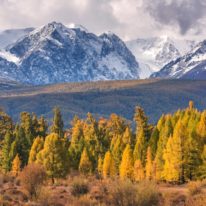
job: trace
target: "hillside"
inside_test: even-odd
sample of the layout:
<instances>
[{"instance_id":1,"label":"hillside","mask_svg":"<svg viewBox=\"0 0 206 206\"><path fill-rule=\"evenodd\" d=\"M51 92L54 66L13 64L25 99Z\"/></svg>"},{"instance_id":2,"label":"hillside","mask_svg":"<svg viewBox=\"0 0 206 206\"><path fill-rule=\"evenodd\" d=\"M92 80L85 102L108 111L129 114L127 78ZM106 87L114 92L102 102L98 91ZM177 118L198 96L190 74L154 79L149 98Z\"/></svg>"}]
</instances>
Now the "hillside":
<instances>
[{"instance_id":1,"label":"hillside","mask_svg":"<svg viewBox=\"0 0 206 206\"><path fill-rule=\"evenodd\" d=\"M113 81L84 83L69 83L46 86L37 86L33 87L29 86L13 85L7 86L0 84L0 107L3 107L16 121L18 118L18 114L23 111L34 112L38 115L44 115L48 118L51 118L52 114L52 108L57 105L61 108L64 117L67 121L72 119L75 114L79 115L81 117L85 117L86 113L90 112L98 116L107 116L113 112L132 120L135 106L140 105L144 108L146 113L150 118L150 122L155 122L161 115L163 113L173 112L179 108L183 108L187 106L189 100L193 100L197 108L200 109L206 108L206 81L178 80L133 80L131 81Z\"/></svg>"}]
</instances>

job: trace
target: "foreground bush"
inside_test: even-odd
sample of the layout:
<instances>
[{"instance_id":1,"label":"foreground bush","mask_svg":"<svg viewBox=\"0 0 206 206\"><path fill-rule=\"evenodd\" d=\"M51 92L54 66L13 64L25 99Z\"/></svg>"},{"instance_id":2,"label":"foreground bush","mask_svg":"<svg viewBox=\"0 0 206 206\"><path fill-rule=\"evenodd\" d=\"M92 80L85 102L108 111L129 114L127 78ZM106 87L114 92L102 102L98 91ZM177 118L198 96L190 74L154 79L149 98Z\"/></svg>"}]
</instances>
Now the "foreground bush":
<instances>
[{"instance_id":1,"label":"foreground bush","mask_svg":"<svg viewBox=\"0 0 206 206\"><path fill-rule=\"evenodd\" d=\"M78 196L86 194L89 192L89 188L87 180L81 177L76 177L73 181L71 185L71 192L73 196Z\"/></svg>"},{"instance_id":2,"label":"foreground bush","mask_svg":"<svg viewBox=\"0 0 206 206\"><path fill-rule=\"evenodd\" d=\"M204 194L199 194L188 198L188 200L186 202L185 206L206 206L206 195Z\"/></svg>"},{"instance_id":3,"label":"foreground bush","mask_svg":"<svg viewBox=\"0 0 206 206\"><path fill-rule=\"evenodd\" d=\"M111 184L109 188L110 200L111 204L115 206L155 206L159 205L159 194L157 188L154 183L148 182L144 182L137 184L133 184L130 180L122 181L117 180Z\"/></svg>"},{"instance_id":4,"label":"foreground bush","mask_svg":"<svg viewBox=\"0 0 206 206\"><path fill-rule=\"evenodd\" d=\"M25 190L29 193L30 197L34 197L36 198L38 194L41 190L41 188L46 178L46 173L43 167L37 164L30 164L24 168L20 175L20 180L22 185Z\"/></svg>"}]
</instances>

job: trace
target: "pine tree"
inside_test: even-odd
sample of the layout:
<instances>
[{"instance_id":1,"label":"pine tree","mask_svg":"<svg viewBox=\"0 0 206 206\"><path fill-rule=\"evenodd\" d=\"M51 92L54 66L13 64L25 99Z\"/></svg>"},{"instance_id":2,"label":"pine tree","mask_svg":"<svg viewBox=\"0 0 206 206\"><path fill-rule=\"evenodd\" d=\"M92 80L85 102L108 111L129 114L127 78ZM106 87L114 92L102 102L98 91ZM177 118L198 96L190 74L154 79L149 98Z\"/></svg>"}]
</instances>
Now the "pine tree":
<instances>
[{"instance_id":1,"label":"pine tree","mask_svg":"<svg viewBox=\"0 0 206 206\"><path fill-rule=\"evenodd\" d=\"M171 119L171 117L172 116L168 115L164 117L165 121L165 122L160 129L159 140L157 145L157 149L155 158L156 170L156 175L155 179L158 180L162 180L163 178L163 174L164 166L165 162L164 161L163 154L164 150L166 147L168 139L172 134L173 133L173 129Z\"/></svg>"},{"instance_id":2,"label":"pine tree","mask_svg":"<svg viewBox=\"0 0 206 206\"><path fill-rule=\"evenodd\" d=\"M153 167L152 158L151 149L152 148L148 147L147 152L146 167L145 166L146 174L146 179L151 180L152 179Z\"/></svg>"},{"instance_id":3,"label":"pine tree","mask_svg":"<svg viewBox=\"0 0 206 206\"><path fill-rule=\"evenodd\" d=\"M144 164L145 166L146 156L146 152L147 146L146 137L143 129L141 127L141 129L138 133L137 137L137 141L134 149L134 160L140 160L143 166Z\"/></svg>"},{"instance_id":4,"label":"pine tree","mask_svg":"<svg viewBox=\"0 0 206 206\"><path fill-rule=\"evenodd\" d=\"M204 145L203 151L201 156L202 162L201 166L199 168L199 175L201 179L206 179L206 145Z\"/></svg>"},{"instance_id":5,"label":"pine tree","mask_svg":"<svg viewBox=\"0 0 206 206\"><path fill-rule=\"evenodd\" d=\"M3 171L4 172L6 173L10 171L11 170L12 160L11 154L10 151L11 153L12 137L11 132L7 132L4 138L3 143L1 150L1 167Z\"/></svg>"},{"instance_id":6,"label":"pine tree","mask_svg":"<svg viewBox=\"0 0 206 206\"><path fill-rule=\"evenodd\" d=\"M14 176L18 176L19 172L20 174L21 168L21 161L18 154L17 154L12 163L12 173Z\"/></svg>"},{"instance_id":7,"label":"pine tree","mask_svg":"<svg viewBox=\"0 0 206 206\"><path fill-rule=\"evenodd\" d=\"M196 132L199 137L201 138L203 146L205 143L206 145L206 111L205 111L203 112L202 112L200 120L197 126Z\"/></svg>"},{"instance_id":8,"label":"pine tree","mask_svg":"<svg viewBox=\"0 0 206 206\"><path fill-rule=\"evenodd\" d=\"M28 162L29 164L35 162L37 158L37 154L42 150L44 146L44 142L42 138L38 137L34 140L34 141L30 151L29 158Z\"/></svg>"},{"instance_id":9,"label":"pine tree","mask_svg":"<svg viewBox=\"0 0 206 206\"><path fill-rule=\"evenodd\" d=\"M72 123L71 136L71 143L69 149L69 156L71 167L76 170L78 170L80 160L83 149L85 145L84 137L83 132L83 122L77 117L76 116Z\"/></svg>"},{"instance_id":10,"label":"pine tree","mask_svg":"<svg viewBox=\"0 0 206 206\"><path fill-rule=\"evenodd\" d=\"M164 172L163 172L165 180L172 182L177 182L184 183L185 179L185 164L184 147L185 135L185 130L180 120L178 122L174 130L174 132L173 137L170 137L167 143L166 149L164 150L163 157L165 161L164 168Z\"/></svg>"},{"instance_id":11,"label":"pine tree","mask_svg":"<svg viewBox=\"0 0 206 206\"><path fill-rule=\"evenodd\" d=\"M139 182L138 181L144 180L145 176L144 171L144 169L140 160L136 160L134 166L134 177L135 181Z\"/></svg>"},{"instance_id":12,"label":"pine tree","mask_svg":"<svg viewBox=\"0 0 206 206\"><path fill-rule=\"evenodd\" d=\"M25 131L21 126L17 125L16 124L15 133L16 150L16 153L18 153L20 160L21 158L22 167L23 167L28 163L28 159L30 147L29 143L27 137L26 139Z\"/></svg>"},{"instance_id":13,"label":"pine tree","mask_svg":"<svg viewBox=\"0 0 206 206\"><path fill-rule=\"evenodd\" d=\"M43 116L42 115L38 121L38 132L37 136L40 136L45 138L47 134L48 125L46 120L45 120Z\"/></svg>"},{"instance_id":14,"label":"pine tree","mask_svg":"<svg viewBox=\"0 0 206 206\"><path fill-rule=\"evenodd\" d=\"M12 131L13 129L13 125L14 127L13 123L12 118L8 115L0 108L0 140L2 140L6 134L7 132L8 131Z\"/></svg>"},{"instance_id":15,"label":"pine tree","mask_svg":"<svg viewBox=\"0 0 206 206\"><path fill-rule=\"evenodd\" d=\"M44 166L48 176L51 178L53 183L54 183L55 178L64 177L67 175L68 171L68 160L67 151L63 142L61 138L55 133L52 133L46 137L43 150L40 151L37 156L37 162L43 165Z\"/></svg>"},{"instance_id":16,"label":"pine tree","mask_svg":"<svg viewBox=\"0 0 206 206\"><path fill-rule=\"evenodd\" d=\"M81 156L79 167L79 171L83 173L83 174L87 174L91 172L92 170L92 164L89 158L89 156L86 148L84 148L84 149Z\"/></svg>"},{"instance_id":17,"label":"pine tree","mask_svg":"<svg viewBox=\"0 0 206 206\"><path fill-rule=\"evenodd\" d=\"M198 169L201 163L201 148L199 144L198 145L197 137L195 132L192 132L189 136L185 142L185 146L186 145L184 150L185 156L185 176L186 180L191 180L189 181L196 179L196 178L198 174Z\"/></svg>"},{"instance_id":18,"label":"pine tree","mask_svg":"<svg viewBox=\"0 0 206 206\"><path fill-rule=\"evenodd\" d=\"M154 158L155 158L158 145L159 137L159 129L158 131L157 127L155 127L152 133L151 137L149 141L149 146L151 149L152 160L154 160Z\"/></svg>"},{"instance_id":19,"label":"pine tree","mask_svg":"<svg viewBox=\"0 0 206 206\"><path fill-rule=\"evenodd\" d=\"M102 174L104 178L110 177L114 177L116 174L116 168L114 160L110 152L108 151L105 155L105 156L103 164L103 169Z\"/></svg>"},{"instance_id":20,"label":"pine tree","mask_svg":"<svg viewBox=\"0 0 206 206\"><path fill-rule=\"evenodd\" d=\"M51 131L52 133L56 133L59 137L63 138L64 136L64 132L63 127L64 129L64 124L62 118L61 112L59 108L57 107L55 107L53 111L54 111L53 123L51 127Z\"/></svg>"},{"instance_id":21,"label":"pine tree","mask_svg":"<svg viewBox=\"0 0 206 206\"><path fill-rule=\"evenodd\" d=\"M129 144L128 144L125 149L122 156L122 160L120 166L120 170L119 175L120 173L120 178L123 179L127 178L132 179L133 177L133 160L132 151Z\"/></svg>"}]
</instances>

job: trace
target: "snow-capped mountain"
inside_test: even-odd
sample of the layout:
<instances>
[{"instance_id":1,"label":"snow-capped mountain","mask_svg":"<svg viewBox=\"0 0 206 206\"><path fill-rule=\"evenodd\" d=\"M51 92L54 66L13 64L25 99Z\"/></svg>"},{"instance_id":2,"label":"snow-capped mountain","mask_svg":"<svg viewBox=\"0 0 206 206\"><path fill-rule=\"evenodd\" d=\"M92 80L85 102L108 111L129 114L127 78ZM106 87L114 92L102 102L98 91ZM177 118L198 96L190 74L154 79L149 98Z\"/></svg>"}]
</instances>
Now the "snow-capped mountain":
<instances>
[{"instance_id":1,"label":"snow-capped mountain","mask_svg":"<svg viewBox=\"0 0 206 206\"><path fill-rule=\"evenodd\" d=\"M152 78L175 78L180 79L178 78L187 79L206 79L206 40L204 40L196 46L189 52L187 54L172 61L161 69L160 71L151 75Z\"/></svg>"},{"instance_id":2,"label":"snow-capped mountain","mask_svg":"<svg viewBox=\"0 0 206 206\"><path fill-rule=\"evenodd\" d=\"M2 49L11 44L16 42L19 39L23 37L30 32L34 30L34 28L26 28L24 29L13 29L7 30L0 32L0 49Z\"/></svg>"},{"instance_id":3,"label":"snow-capped mountain","mask_svg":"<svg viewBox=\"0 0 206 206\"><path fill-rule=\"evenodd\" d=\"M140 77L142 78L146 78L150 76L153 72L157 72L158 71L165 65L174 59L175 59L186 53L194 47L195 43L194 41L172 39L166 36L161 36L163 37L158 37L143 39L138 39L126 42L127 47L130 49L135 56L140 65L141 70L140 71Z\"/></svg>"},{"instance_id":4,"label":"snow-capped mountain","mask_svg":"<svg viewBox=\"0 0 206 206\"><path fill-rule=\"evenodd\" d=\"M139 71L139 66L134 56L119 37L111 33L105 33L99 36L90 33L85 29L74 26L69 28L60 23L53 22L36 29L26 35L15 43L8 46L5 51L0 52L1 63L0 70L0 76L2 74L20 82L32 84L36 85L63 82L76 82L85 81L108 80L131 79L139 79L138 69Z\"/></svg>"}]
</instances>

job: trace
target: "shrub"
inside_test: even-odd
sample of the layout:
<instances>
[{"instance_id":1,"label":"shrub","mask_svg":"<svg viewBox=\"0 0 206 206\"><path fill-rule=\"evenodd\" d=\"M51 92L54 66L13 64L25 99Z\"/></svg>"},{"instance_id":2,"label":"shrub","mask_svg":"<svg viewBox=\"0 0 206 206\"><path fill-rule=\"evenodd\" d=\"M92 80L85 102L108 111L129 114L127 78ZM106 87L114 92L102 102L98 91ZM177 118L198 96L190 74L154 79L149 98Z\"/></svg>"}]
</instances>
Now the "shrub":
<instances>
[{"instance_id":1,"label":"shrub","mask_svg":"<svg viewBox=\"0 0 206 206\"><path fill-rule=\"evenodd\" d=\"M41 189L42 185L46 178L46 173L43 167L37 164L32 164L34 163L30 164L24 168L20 175L20 180L22 185L25 190L29 193L30 197L34 197L36 198Z\"/></svg>"},{"instance_id":2,"label":"shrub","mask_svg":"<svg viewBox=\"0 0 206 206\"><path fill-rule=\"evenodd\" d=\"M136 199L137 189L134 184L133 184L128 180L123 181L117 180L115 181L110 183L109 188L109 192L110 196L111 196L109 201L110 201L112 205L119 206L125 206L136 205Z\"/></svg>"},{"instance_id":3,"label":"shrub","mask_svg":"<svg viewBox=\"0 0 206 206\"><path fill-rule=\"evenodd\" d=\"M140 182L137 186L137 205L140 206L155 206L159 205L160 196L160 192L159 194L158 189L155 183L148 181L142 181L144 182Z\"/></svg>"},{"instance_id":4,"label":"shrub","mask_svg":"<svg viewBox=\"0 0 206 206\"><path fill-rule=\"evenodd\" d=\"M89 188L88 183L85 179L76 177L73 181L71 187L71 192L73 196L78 196L86 194L89 192Z\"/></svg>"},{"instance_id":5,"label":"shrub","mask_svg":"<svg viewBox=\"0 0 206 206\"><path fill-rule=\"evenodd\" d=\"M155 206L159 205L159 194L155 184L154 184L150 182L144 182L137 184L137 185L128 180L124 181L121 181L117 180L110 185L109 193L111 196L111 204L117 206Z\"/></svg>"},{"instance_id":6,"label":"shrub","mask_svg":"<svg viewBox=\"0 0 206 206\"><path fill-rule=\"evenodd\" d=\"M202 188L201 182L197 181L198 182L189 182L187 185L188 191L190 195L195 195L201 193L201 186Z\"/></svg>"}]
</instances>

